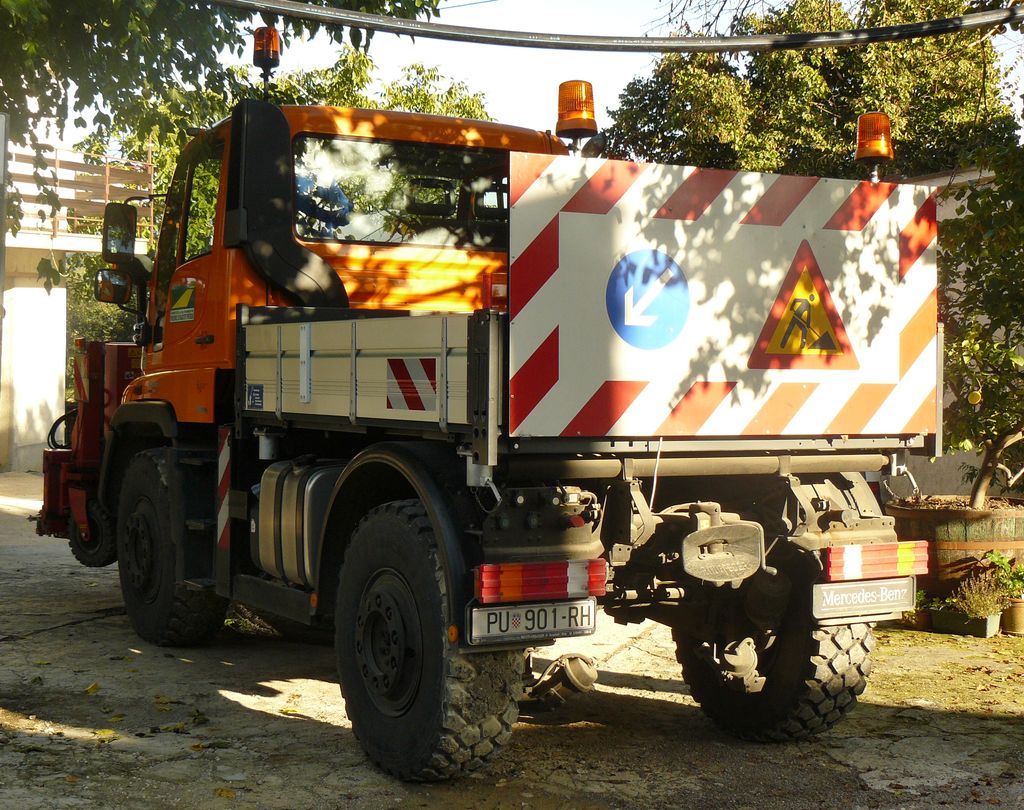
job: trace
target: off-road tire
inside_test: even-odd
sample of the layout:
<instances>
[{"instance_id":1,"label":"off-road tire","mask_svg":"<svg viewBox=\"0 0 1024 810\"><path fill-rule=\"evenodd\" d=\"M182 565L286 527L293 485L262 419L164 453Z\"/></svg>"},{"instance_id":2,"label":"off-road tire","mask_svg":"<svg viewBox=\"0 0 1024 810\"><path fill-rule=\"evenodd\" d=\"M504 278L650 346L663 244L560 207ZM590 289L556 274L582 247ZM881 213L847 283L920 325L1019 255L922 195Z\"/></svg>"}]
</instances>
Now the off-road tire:
<instances>
[{"instance_id":1,"label":"off-road tire","mask_svg":"<svg viewBox=\"0 0 1024 810\"><path fill-rule=\"evenodd\" d=\"M139 453L131 461L124 476L119 499L117 526L117 553L120 583L128 617L138 635L149 642L163 646L188 646L205 642L223 625L227 602L210 591L189 589L175 581L175 550L172 539L167 471L159 450Z\"/></svg>"},{"instance_id":2,"label":"off-road tire","mask_svg":"<svg viewBox=\"0 0 1024 810\"><path fill-rule=\"evenodd\" d=\"M76 523L70 517L68 523L69 547L77 561L87 567L106 567L117 559L116 533L112 518L107 510L97 501L89 501L87 511L90 533L90 541L84 541Z\"/></svg>"},{"instance_id":3,"label":"off-road tire","mask_svg":"<svg viewBox=\"0 0 1024 810\"><path fill-rule=\"evenodd\" d=\"M374 509L359 524L344 555L340 573L335 614L335 647L341 687L354 732L370 759L393 776L410 781L436 781L454 778L479 768L507 743L518 715L517 698L520 694L525 656L520 650L466 654L448 636L450 618L445 574L438 555L433 529L419 500L390 502Z\"/></svg>"},{"instance_id":4,"label":"off-road tire","mask_svg":"<svg viewBox=\"0 0 1024 810\"><path fill-rule=\"evenodd\" d=\"M814 627L805 621L784 629L777 641L779 648L776 654L764 656L770 667L760 672L767 677L763 691L751 694L739 692L726 685L708 662L697 654L695 641L678 631L674 632L678 658L692 695L707 716L724 730L743 739L761 742L785 742L803 739L833 727L856 705L858 696L864 692L871 669L871 654L876 644L871 627L864 623L831 627Z\"/></svg>"}]
</instances>

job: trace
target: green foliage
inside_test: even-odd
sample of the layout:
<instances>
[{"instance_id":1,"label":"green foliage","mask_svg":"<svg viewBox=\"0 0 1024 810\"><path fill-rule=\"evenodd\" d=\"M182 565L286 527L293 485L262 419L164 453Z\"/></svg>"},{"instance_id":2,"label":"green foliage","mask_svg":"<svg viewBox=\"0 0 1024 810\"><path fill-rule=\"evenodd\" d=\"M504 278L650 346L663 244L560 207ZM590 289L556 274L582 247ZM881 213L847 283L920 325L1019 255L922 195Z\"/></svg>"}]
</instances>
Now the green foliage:
<instances>
[{"instance_id":1,"label":"green foliage","mask_svg":"<svg viewBox=\"0 0 1024 810\"><path fill-rule=\"evenodd\" d=\"M671 55L661 58L650 77L634 79L621 94L609 133L611 153L619 157L714 167L841 177L861 177L865 171L852 160L858 114L879 109L891 116L897 161L885 171L891 176L912 176L954 167L961 162L966 148L1015 143L1015 126L1010 109L999 98L1000 75L989 39L980 34L967 34L854 48L763 52L735 58L721 55ZM750 14L734 19L732 27L739 34L799 32L886 25L965 13L966 4L958 0L887 0L848 11L833 0L794 0L759 15Z\"/></svg>"},{"instance_id":2,"label":"green foliage","mask_svg":"<svg viewBox=\"0 0 1024 810\"><path fill-rule=\"evenodd\" d=\"M379 104L383 109L398 110L477 120L491 120L486 111L483 93L471 91L464 82L451 82L445 88L439 68L414 64L404 68L400 79L384 88Z\"/></svg>"},{"instance_id":3,"label":"green foliage","mask_svg":"<svg viewBox=\"0 0 1024 810\"><path fill-rule=\"evenodd\" d=\"M1011 598L1024 598L1024 564L1015 562L1009 557L997 551L991 551L985 554L985 561L991 565L995 573L996 580L1007 596Z\"/></svg>"},{"instance_id":4,"label":"green foliage","mask_svg":"<svg viewBox=\"0 0 1024 810\"><path fill-rule=\"evenodd\" d=\"M941 307L946 335L945 382L953 397L944 412L944 425L950 446L982 453L979 473L973 484L972 505L980 509L1000 465L1008 462L1024 434L1024 309L1021 305L1020 286L1024 273L1024 150L1017 144L983 149L974 154L983 180L966 184L947 192L955 202L956 217L946 217L940 230L939 253Z\"/></svg>"}]
</instances>

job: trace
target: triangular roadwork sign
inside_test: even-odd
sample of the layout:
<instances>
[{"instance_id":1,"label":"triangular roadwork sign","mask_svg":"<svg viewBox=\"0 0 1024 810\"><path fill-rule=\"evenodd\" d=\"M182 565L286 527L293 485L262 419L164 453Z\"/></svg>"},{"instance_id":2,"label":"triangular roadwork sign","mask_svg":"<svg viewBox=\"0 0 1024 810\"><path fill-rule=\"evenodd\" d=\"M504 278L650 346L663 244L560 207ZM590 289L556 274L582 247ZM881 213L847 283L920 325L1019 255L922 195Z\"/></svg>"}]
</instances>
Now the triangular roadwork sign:
<instances>
[{"instance_id":1,"label":"triangular roadwork sign","mask_svg":"<svg viewBox=\"0 0 1024 810\"><path fill-rule=\"evenodd\" d=\"M748 367L756 369L858 369L859 365L843 324L809 243L805 240L801 244L786 276L748 361Z\"/></svg>"}]
</instances>

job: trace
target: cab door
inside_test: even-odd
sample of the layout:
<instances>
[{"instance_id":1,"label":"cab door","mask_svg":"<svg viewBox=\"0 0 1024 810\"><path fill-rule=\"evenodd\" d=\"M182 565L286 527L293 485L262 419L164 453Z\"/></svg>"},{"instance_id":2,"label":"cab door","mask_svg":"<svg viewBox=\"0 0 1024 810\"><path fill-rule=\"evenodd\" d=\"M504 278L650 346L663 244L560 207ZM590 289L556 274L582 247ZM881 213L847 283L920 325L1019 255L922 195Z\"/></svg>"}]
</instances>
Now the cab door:
<instances>
[{"instance_id":1,"label":"cab door","mask_svg":"<svg viewBox=\"0 0 1024 810\"><path fill-rule=\"evenodd\" d=\"M180 369L222 365L217 338L223 344L225 278L221 250L217 250L220 227L216 213L223 165L223 142L199 143L191 145L184 155L168 198L168 209L164 230L171 229L177 233L162 233L158 261L158 276L154 299L154 366ZM173 222L171 205L180 206L180 216Z\"/></svg>"}]
</instances>

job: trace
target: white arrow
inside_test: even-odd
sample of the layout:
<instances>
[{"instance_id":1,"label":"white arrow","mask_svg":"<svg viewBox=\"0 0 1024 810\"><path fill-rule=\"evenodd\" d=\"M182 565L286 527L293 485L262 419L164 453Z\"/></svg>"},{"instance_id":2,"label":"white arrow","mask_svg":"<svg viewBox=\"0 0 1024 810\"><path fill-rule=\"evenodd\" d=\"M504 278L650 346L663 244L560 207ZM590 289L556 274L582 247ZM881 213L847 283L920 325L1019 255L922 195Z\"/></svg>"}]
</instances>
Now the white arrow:
<instances>
[{"instance_id":1,"label":"white arrow","mask_svg":"<svg viewBox=\"0 0 1024 810\"><path fill-rule=\"evenodd\" d=\"M634 302L634 288L630 287L625 293L624 302L624 325L629 326L647 327L653 325L657 320L657 316L645 315L646 311L658 296L662 292L672 279L673 274L671 267L665 270L647 289L639 300Z\"/></svg>"}]
</instances>

